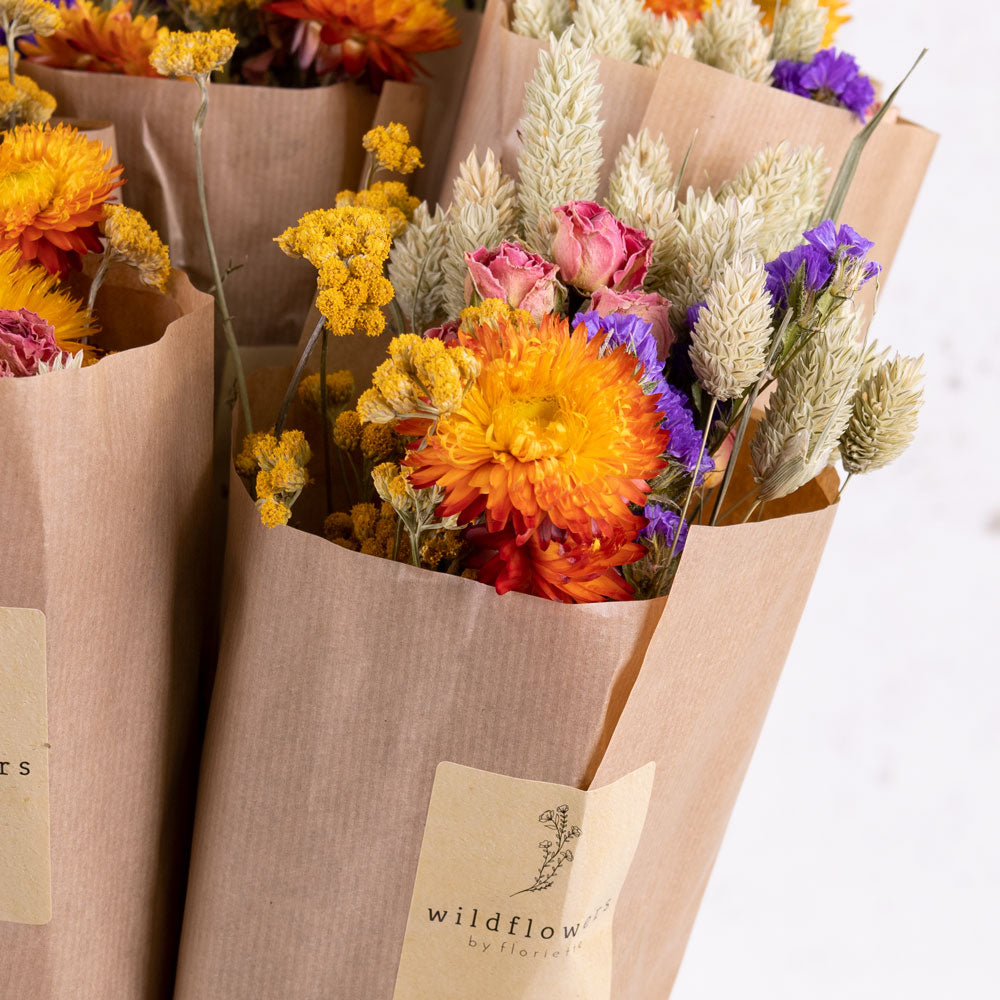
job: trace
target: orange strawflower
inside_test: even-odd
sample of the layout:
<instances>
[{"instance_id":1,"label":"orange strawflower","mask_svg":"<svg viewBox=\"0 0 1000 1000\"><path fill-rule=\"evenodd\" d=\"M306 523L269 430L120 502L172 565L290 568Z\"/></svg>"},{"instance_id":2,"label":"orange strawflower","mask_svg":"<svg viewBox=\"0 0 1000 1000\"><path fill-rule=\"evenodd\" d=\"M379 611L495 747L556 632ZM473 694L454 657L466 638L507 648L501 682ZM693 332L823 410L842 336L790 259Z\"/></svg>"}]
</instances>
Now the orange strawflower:
<instances>
[{"instance_id":1,"label":"orange strawflower","mask_svg":"<svg viewBox=\"0 0 1000 1000\"><path fill-rule=\"evenodd\" d=\"M552 540L546 546L536 537L519 546L513 529L491 534L485 527L477 526L466 531L466 540L479 550L466 561L466 566L477 570L478 581L495 586L499 594L516 591L564 603L587 603L629 600L633 597L632 587L617 571L617 567L636 561L646 552L638 542L575 541L571 538L562 541Z\"/></svg>"},{"instance_id":2,"label":"orange strawflower","mask_svg":"<svg viewBox=\"0 0 1000 1000\"><path fill-rule=\"evenodd\" d=\"M635 374L636 360L621 347L601 357L598 337L588 342L585 326L571 332L567 319L548 314L538 326L529 317L478 327L473 337L463 333L463 343L481 359L482 370L456 410L443 416L422 449L412 451L406 461L414 487L441 486L446 496L436 513L467 523L485 512L488 530L496 533L511 525L522 543L537 532L546 539L568 533L583 539L634 537L645 522L629 509L629 504L643 505L649 480L666 466L662 458L669 436L661 427L655 398L644 394Z\"/></svg>"},{"instance_id":3,"label":"orange strawflower","mask_svg":"<svg viewBox=\"0 0 1000 1000\"><path fill-rule=\"evenodd\" d=\"M121 183L121 166L110 167L111 152L97 140L91 140L70 126L61 123L56 126L21 125L6 133L0 146L0 252L16 246L25 262L39 261L49 272L65 276L70 267L78 267L80 254L102 251L98 226L104 216L104 204Z\"/></svg>"},{"instance_id":4,"label":"orange strawflower","mask_svg":"<svg viewBox=\"0 0 1000 1000\"><path fill-rule=\"evenodd\" d=\"M414 55L451 47L458 44L459 36L454 18L441 0L279 0L270 5L271 9L288 17L321 23L320 41L331 46L340 46L340 61L345 71L352 76L371 68L376 79L387 78L405 81L412 79L418 67Z\"/></svg>"},{"instance_id":5,"label":"orange strawflower","mask_svg":"<svg viewBox=\"0 0 1000 1000\"><path fill-rule=\"evenodd\" d=\"M159 75L149 62L149 56L159 39L168 33L168 28L158 25L157 16L132 15L132 0L120 0L107 10L88 0L78 0L75 6L61 9L62 25L53 35L20 42L21 51L27 60L50 66L96 72L155 77Z\"/></svg>"},{"instance_id":6,"label":"orange strawflower","mask_svg":"<svg viewBox=\"0 0 1000 1000\"><path fill-rule=\"evenodd\" d=\"M700 19L703 12L711 7L712 0L645 0L645 6L652 11L674 17L682 16L691 23Z\"/></svg>"}]
</instances>

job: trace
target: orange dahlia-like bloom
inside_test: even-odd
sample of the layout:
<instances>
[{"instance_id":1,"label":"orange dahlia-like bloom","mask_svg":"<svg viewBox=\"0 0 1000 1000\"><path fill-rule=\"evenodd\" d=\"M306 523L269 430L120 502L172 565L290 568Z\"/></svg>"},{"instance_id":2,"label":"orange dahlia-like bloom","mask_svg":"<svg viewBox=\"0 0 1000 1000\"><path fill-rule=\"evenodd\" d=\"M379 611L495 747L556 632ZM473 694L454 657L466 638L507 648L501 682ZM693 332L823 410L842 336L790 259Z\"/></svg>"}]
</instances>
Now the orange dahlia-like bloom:
<instances>
[{"instance_id":1,"label":"orange dahlia-like bloom","mask_svg":"<svg viewBox=\"0 0 1000 1000\"><path fill-rule=\"evenodd\" d=\"M850 20L849 16L841 12L846 11L848 0L819 0L820 6L827 8L828 12L828 18L824 37L821 44L824 48L832 46L839 28ZM774 16L778 0L754 0L764 13L763 23L770 28L773 24Z\"/></svg>"},{"instance_id":2,"label":"orange dahlia-like bloom","mask_svg":"<svg viewBox=\"0 0 1000 1000\"><path fill-rule=\"evenodd\" d=\"M79 267L79 255L102 250L98 226L104 215L104 204L121 183L122 166L110 167L111 152L97 140L91 140L70 126L61 123L56 126L21 125L6 133L0 146L0 252L16 246L25 262L39 261L49 272L65 276L71 267Z\"/></svg>"},{"instance_id":3,"label":"orange dahlia-like bloom","mask_svg":"<svg viewBox=\"0 0 1000 1000\"><path fill-rule=\"evenodd\" d=\"M587 603L629 600L633 597L633 589L617 571L617 567L636 561L646 553L639 542L576 541L571 538L560 541L552 540L546 546L537 536L520 545L512 528L493 534L483 526L476 526L466 531L466 540L477 550L466 562L467 567L476 569L479 581L494 586L499 594L516 591L564 603Z\"/></svg>"},{"instance_id":4,"label":"orange dahlia-like bloom","mask_svg":"<svg viewBox=\"0 0 1000 1000\"><path fill-rule=\"evenodd\" d=\"M21 53L30 61L61 68L68 68L96 72L155 77L159 75L149 62L149 56L159 39L168 32L168 28L159 26L156 16L132 16L130 0L121 0L107 11L89 0L78 0L75 6L61 9L62 25L54 34L20 42Z\"/></svg>"},{"instance_id":5,"label":"orange dahlia-like bloom","mask_svg":"<svg viewBox=\"0 0 1000 1000\"><path fill-rule=\"evenodd\" d=\"M340 46L340 61L347 73L357 76L373 63L376 77L411 80L418 66L413 54L429 52L458 45L459 36L454 18L446 9L442 0L278 0L269 6L279 13L295 19L319 22L322 26L320 40L328 45Z\"/></svg>"},{"instance_id":6,"label":"orange dahlia-like bloom","mask_svg":"<svg viewBox=\"0 0 1000 1000\"><path fill-rule=\"evenodd\" d=\"M670 435L661 428L655 398L645 395L636 378L636 360L621 347L601 357L599 338L588 341L584 325L571 332L566 319L548 314L538 326L529 317L476 328L474 336L463 335L463 344L478 355L483 368L458 409L441 419L435 432L407 458L412 485L423 488L438 484L446 493L437 513L442 517L456 516L466 524L485 512L486 526L495 533L512 524L520 543L538 532L544 541L568 533L584 539L633 539L645 521L630 510L629 504L643 504L649 480L665 467L662 456Z\"/></svg>"},{"instance_id":7,"label":"orange dahlia-like bloom","mask_svg":"<svg viewBox=\"0 0 1000 1000\"><path fill-rule=\"evenodd\" d=\"M710 8L712 0L645 0L645 6L652 11L674 17L682 16L690 22L700 19L704 11Z\"/></svg>"}]
</instances>

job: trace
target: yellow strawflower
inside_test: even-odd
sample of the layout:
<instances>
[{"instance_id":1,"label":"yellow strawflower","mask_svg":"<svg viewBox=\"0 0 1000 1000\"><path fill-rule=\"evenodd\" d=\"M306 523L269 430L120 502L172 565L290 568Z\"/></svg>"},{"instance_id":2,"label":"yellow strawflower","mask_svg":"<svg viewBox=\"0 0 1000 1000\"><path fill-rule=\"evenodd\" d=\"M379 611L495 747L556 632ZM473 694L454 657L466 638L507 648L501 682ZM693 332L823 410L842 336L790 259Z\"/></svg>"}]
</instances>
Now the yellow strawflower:
<instances>
[{"instance_id":1,"label":"yellow strawflower","mask_svg":"<svg viewBox=\"0 0 1000 1000\"><path fill-rule=\"evenodd\" d=\"M103 226L103 234L108 241L107 253L137 269L142 282L164 293L171 272L168 248L139 211L117 204L106 204Z\"/></svg>"},{"instance_id":2,"label":"yellow strawflower","mask_svg":"<svg viewBox=\"0 0 1000 1000\"><path fill-rule=\"evenodd\" d=\"M0 308L13 310L26 309L34 313L54 328L57 343L62 351L75 352L83 349L80 340L98 333L98 327L85 307L61 288L57 279L38 266L20 265L20 253L16 248L0 252Z\"/></svg>"},{"instance_id":3,"label":"yellow strawflower","mask_svg":"<svg viewBox=\"0 0 1000 1000\"><path fill-rule=\"evenodd\" d=\"M820 6L827 8L828 12L827 24L821 46L826 48L832 45L840 27L849 21L850 17L844 13L848 5L847 0L819 0ZM754 0L763 12L763 23L767 28L773 26L774 14L779 0Z\"/></svg>"},{"instance_id":4,"label":"yellow strawflower","mask_svg":"<svg viewBox=\"0 0 1000 1000\"><path fill-rule=\"evenodd\" d=\"M391 123L386 126L379 126L367 132L363 138L363 148L373 155L378 168L402 174L408 174L423 166L420 150L415 146L411 145L409 131L405 125L398 123Z\"/></svg>"},{"instance_id":5,"label":"yellow strawflower","mask_svg":"<svg viewBox=\"0 0 1000 1000\"><path fill-rule=\"evenodd\" d=\"M237 39L234 33L226 28L212 31L172 31L158 41L150 56L150 64L165 76L207 78L212 72L222 69L232 56L237 44Z\"/></svg>"},{"instance_id":6,"label":"yellow strawflower","mask_svg":"<svg viewBox=\"0 0 1000 1000\"><path fill-rule=\"evenodd\" d=\"M18 37L25 35L51 35L61 24L61 15L59 9L47 0L0 0L0 26L9 36Z\"/></svg>"}]
</instances>

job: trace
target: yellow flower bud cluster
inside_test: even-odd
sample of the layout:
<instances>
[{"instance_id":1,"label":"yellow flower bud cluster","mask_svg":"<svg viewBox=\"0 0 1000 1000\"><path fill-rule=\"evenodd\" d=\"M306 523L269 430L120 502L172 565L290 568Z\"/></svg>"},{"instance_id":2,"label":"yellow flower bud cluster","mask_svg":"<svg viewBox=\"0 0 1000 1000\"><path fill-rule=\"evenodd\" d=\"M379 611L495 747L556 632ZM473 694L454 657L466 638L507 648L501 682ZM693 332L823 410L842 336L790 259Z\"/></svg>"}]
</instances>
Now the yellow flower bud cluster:
<instances>
[{"instance_id":1,"label":"yellow flower bud cluster","mask_svg":"<svg viewBox=\"0 0 1000 1000\"><path fill-rule=\"evenodd\" d=\"M5 122L13 117L15 124L43 124L50 119L56 107L56 100L52 95L42 89L31 78L15 73L13 85L7 78L0 80L0 121Z\"/></svg>"},{"instance_id":2,"label":"yellow flower bud cluster","mask_svg":"<svg viewBox=\"0 0 1000 1000\"><path fill-rule=\"evenodd\" d=\"M187 0L182 5L196 17L203 25L209 25L221 15L234 12L241 8L256 9L263 5L264 0Z\"/></svg>"},{"instance_id":3,"label":"yellow flower bud cluster","mask_svg":"<svg viewBox=\"0 0 1000 1000\"><path fill-rule=\"evenodd\" d=\"M292 506L310 480L306 468L311 458L311 451L303 433L297 430L286 430L277 439L272 431L254 433L245 438L242 449L235 462L237 470L246 477L256 474L255 484L258 507L263 525L270 528L289 523Z\"/></svg>"},{"instance_id":4,"label":"yellow flower bud cluster","mask_svg":"<svg viewBox=\"0 0 1000 1000\"><path fill-rule=\"evenodd\" d=\"M107 253L137 269L142 282L164 293L171 272L169 250L139 211L119 204L108 203L104 207L103 234L108 241Z\"/></svg>"},{"instance_id":5,"label":"yellow flower bud cluster","mask_svg":"<svg viewBox=\"0 0 1000 1000\"><path fill-rule=\"evenodd\" d=\"M532 322L530 314L524 310L517 309L510 306L502 299L494 298L488 298L481 301L479 305L470 306L462 310L460 314L460 330L468 335L474 335L476 328L487 325L497 329L499 321L505 321L515 324L519 322Z\"/></svg>"},{"instance_id":6,"label":"yellow flower bud cluster","mask_svg":"<svg viewBox=\"0 0 1000 1000\"><path fill-rule=\"evenodd\" d=\"M363 148L373 155L378 168L402 174L408 174L423 166L420 150L410 144L410 136L407 127L399 123L391 123L386 126L379 126L366 133L363 138Z\"/></svg>"},{"instance_id":7,"label":"yellow flower bud cluster","mask_svg":"<svg viewBox=\"0 0 1000 1000\"><path fill-rule=\"evenodd\" d=\"M0 25L8 36L15 38L25 35L36 35L47 36L53 34L62 24L62 16L56 5L45 0L0 0Z\"/></svg>"},{"instance_id":8,"label":"yellow flower bud cluster","mask_svg":"<svg viewBox=\"0 0 1000 1000\"><path fill-rule=\"evenodd\" d=\"M324 522L324 534L332 542L354 551L391 559L396 548L396 539L398 519L391 505L385 502L377 506L370 503L361 503L354 505L349 513L339 512L329 515ZM405 562L407 553L403 551L396 555Z\"/></svg>"},{"instance_id":9,"label":"yellow flower bud cluster","mask_svg":"<svg viewBox=\"0 0 1000 1000\"><path fill-rule=\"evenodd\" d=\"M427 532L422 538L420 548L421 565L428 569L435 570L442 567L446 568L463 554L465 547L464 540L461 532L445 529L438 529Z\"/></svg>"},{"instance_id":10,"label":"yellow flower bud cluster","mask_svg":"<svg viewBox=\"0 0 1000 1000\"><path fill-rule=\"evenodd\" d=\"M357 206L370 208L380 212L384 215L389 226L391 238L397 238L405 229L419 203L419 199L410 195L405 184L398 181L375 182L367 189L357 192L346 190L338 194L335 203L337 207Z\"/></svg>"},{"instance_id":11,"label":"yellow flower bud cluster","mask_svg":"<svg viewBox=\"0 0 1000 1000\"><path fill-rule=\"evenodd\" d=\"M348 369L328 373L326 378L327 390L327 408L341 407L349 401L354 392L354 377ZM318 414L322 409L321 376L317 373L304 377L297 388L298 399Z\"/></svg>"},{"instance_id":12,"label":"yellow flower bud cluster","mask_svg":"<svg viewBox=\"0 0 1000 1000\"><path fill-rule=\"evenodd\" d=\"M333 429L333 440L337 447L345 451L353 451L359 447L362 427L359 415L355 410L346 410L337 416Z\"/></svg>"},{"instance_id":13,"label":"yellow flower bud cluster","mask_svg":"<svg viewBox=\"0 0 1000 1000\"><path fill-rule=\"evenodd\" d=\"M163 76L207 78L213 72L221 69L231 59L237 44L236 34L227 29L209 31L172 31L159 40L149 57L150 64Z\"/></svg>"},{"instance_id":14,"label":"yellow flower bud cluster","mask_svg":"<svg viewBox=\"0 0 1000 1000\"><path fill-rule=\"evenodd\" d=\"M413 334L405 334L392 339L389 349L389 358L378 366L373 376L373 386L360 397L357 408L363 422L386 423L409 417L426 417L432 419L454 412L461 404L466 393L480 372L481 364L472 352L463 347L447 347L442 341Z\"/></svg>"},{"instance_id":15,"label":"yellow flower bud cluster","mask_svg":"<svg viewBox=\"0 0 1000 1000\"><path fill-rule=\"evenodd\" d=\"M287 256L306 258L318 269L317 306L326 320L327 327L335 336L346 336L358 330L375 337L384 330L386 321L380 309L392 300L394 292L391 284L384 275L384 267L392 244L389 224L382 212L366 207L345 206L337 208L312 211L303 216L297 225L286 230L276 241Z\"/></svg>"}]
</instances>

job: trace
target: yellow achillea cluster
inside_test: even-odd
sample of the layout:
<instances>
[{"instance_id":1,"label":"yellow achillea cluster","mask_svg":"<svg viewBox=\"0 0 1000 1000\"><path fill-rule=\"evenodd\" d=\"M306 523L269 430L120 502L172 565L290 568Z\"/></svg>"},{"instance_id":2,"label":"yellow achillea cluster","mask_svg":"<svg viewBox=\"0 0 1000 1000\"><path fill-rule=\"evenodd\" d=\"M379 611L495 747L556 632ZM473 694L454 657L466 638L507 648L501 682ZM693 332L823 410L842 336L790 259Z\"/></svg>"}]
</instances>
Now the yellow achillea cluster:
<instances>
[{"instance_id":1,"label":"yellow achillea cluster","mask_svg":"<svg viewBox=\"0 0 1000 1000\"><path fill-rule=\"evenodd\" d=\"M530 314L524 310L517 309L510 306L502 299L490 298L481 301L479 305L470 306L462 310L460 314L460 331L469 336L474 336L478 327L488 326L496 330L501 322L517 323L530 322L531 318Z\"/></svg>"},{"instance_id":2,"label":"yellow achillea cluster","mask_svg":"<svg viewBox=\"0 0 1000 1000\"><path fill-rule=\"evenodd\" d=\"M257 501L262 523L269 528L287 524L290 518L292 506L310 480L306 467L311 459L311 451L303 433L297 430L286 430L277 439L272 431L258 432L247 436L235 463L238 471L247 478L256 472L255 482Z\"/></svg>"},{"instance_id":3,"label":"yellow achillea cluster","mask_svg":"<svg viewBox=\"0 0 1000 1000\"><path fill-rule=\"evenodd\" d=\"M389 348L389 358L378 366L373 376L373 386L362 394L356 407L363 422L387 423L414 418L435 420L458 409L481 369L480 363L473 353L464 347L447 347L443 341L411 334L405 334L392 339Z\"/></svg>"},{"instance_id":4,"label":"yellow achillea cluster","mask_svg":"<svg viewBox=\"0 0 1000 1000\"><path fill-rule=\"evenodd\" d=\"M345 369L327 374L327 408L342 406L349 401L354 391L354 379L352 373ZM320 375L316 373L303 378L298 387L297 394L301 402L316 412L321 412L322 402Z\"/></svg>"},{"instance_id":5,"label":"yellow achillea cluster","mask_svg":"<svg viewBox=\"0 0 1000 1000\"><path fill-rule=\"evenodd\" d=\"M159 74L149 63L149 57L160 38L165 37L169 29L159 25L156 15L133 15L131 0L120 0L108 9L88 0L77 0L74 6L61 9L62 22L59 28L48 37L36 37L33 42L21 41L21 50L27 60L54 67L155 77Z\"/></svg>"},{"instance_id":6,"label":"yellow achillea cluster","mask_svg":"<svg viewBox=\"0 0 1000 1000\"><path fill-rule=\"evenodd\" d=\"M360 446L362 426L360 418L356 410L345 410L336 417L333 429L333 440L337 447L344 451L353 451Z\"/></svg>"},{"instance_id":7,"label":"yellow achillea cluster","mask_svg":"<svg viewBox=\"0 0 1000 1000\"><path fill-rule=\"evenodd\" d=\"M137 269L142 282L164 293L171 271L168 248L139 211L119 204L106 204L102 231L108 242L107 253Z\"/></svg>"},{"instance_id":8,"label":"yellow achillea cluster","mask_svg":"<svg viewBox=\"0 0 1000 1000\"><path fill-rule=\"evenodd\" d=\"M22 265L19 251L15 248L0 252L0 303L4 309L16 310L27 309L40 317L54 328L57 343L62 351L76 352L81 349L81 339L98 333L98 327L85 307L62 289L58 280L41 267Z\"/></svg>"},{"instance_id":9,"label":"yellow achillea cluster","mask_svg":"<svg viewBox=\"0 0 1000 1000\"><path fill-rule=\"evenodd\" d=\"M7 78L0 80L0 120L6 121L13 118L14 123L43 124L51 118L56 106L56 100L52 95L42 89L31 78L15 73L13 84Z\"/></svg>"},{"instance_id":10,"label":"yellow achillea cluster","mask_svg":"<svg viewBox=\"0 0 1000 1000\"><path fill-rule=\"evenodd\" d=\"M385 461L394 458L401 458L405 450L401 436L390 426L386 424L366 424L361 428L359 442L361 453L366 460L373 462Z\"/></svg>"},{"instance_id":11,"label":"yellow achillea cluster","mask_svg":"<svg viewBox=\"0 0 1000 1000\"><path fill-rule=\"evenodd\" d=\"M375 182L364 190L357 192L346 190L338 193L335 204L338 208L352 206L366 207L381 212L388 222L391 237L394 239L401 234L412 217L414 211L419 204L419 199L410 195L406 185L398 181Z\"/></svg>"},{"instance_id":12,"label":"yellow achillea cluster","mask_svg":"<svg viewBox=\"0 0 1000 1000\"><path fill-rule=\"evenodd\" d=\"M324 522L324 534L332 542L350 550L391 559L397 549L396 540L398 519L391 504L384 502L378 507L370 503L355 504L349 513L339 512L329 515ZM396 554L405 561L405 555Z\"/></svg>"},{"instance_id":13,"label":"yellow achillea cluster","mask_svg":"<svg viewBox=\"0 0 1000 1000\"><path fill-rule=\"evenodd\" d=\"M61 13L55 5L45 0L0 0L0 25L6 34L15 37L26 35L48 35L53 33L61 24Z\"/></svg>"},{"instance_id":14,"label":"yellow achillea cluster","mask_svg":"<svg viewBox=\"0 0 1000 1000\"><path fill-rule=\"evenodd\" d=\"M420 150L411 144L409 132L405 125L398 123L391 123L386 126L379 126L369 131L363 138L363 148L373 155L378 168L402 174L408 174L423 166Z\"/></svg>"},{"instance_id":15,"label":"yellow achillea cluster","mask_svg":"<svg viewBox=\"0 0 1000 1000\"><path fill-rule=\"evenodd\" d=\"M150 64L164 76L207 78L211 73L222 68L232 56L237 44L236 34L227 29L209 31L172 31L158 41L149 58Z\"/></svg>"},{"instance_id":16,"label":"yellow achillea cluster","mask_svg":"<svg viewBox=\"0 0 1000 1000\"><path fill-rule=\"evenodd\" d=\"M182 5L204 24L210 23L223 14L227 14L240 8L256 9L263 5L266 0L187 0Z\"/></svg>"},{"instance_id":17,"label":"yellow achillea cluster","mask_svg":"<svg viewBox=\"0 0 1000 1000\"><path fill-rule=\"evenodd\" d=\"M381 212L371 208L348 206L309 212L294 226L285 231L276 241L287 256L305 258L317 268L317 306L324 317L329 331L337 336L345 336L361 330L370 336L378 336L385 329L385 319L381 310L394 296L392 285L384 275L384 267L391 245L390 225Z\"/></svg>"}]
</instances>

